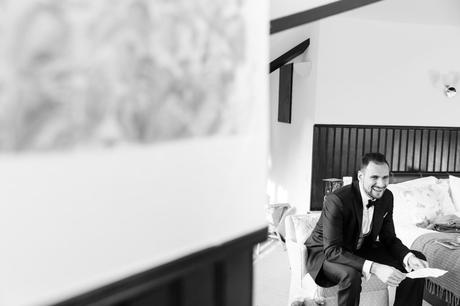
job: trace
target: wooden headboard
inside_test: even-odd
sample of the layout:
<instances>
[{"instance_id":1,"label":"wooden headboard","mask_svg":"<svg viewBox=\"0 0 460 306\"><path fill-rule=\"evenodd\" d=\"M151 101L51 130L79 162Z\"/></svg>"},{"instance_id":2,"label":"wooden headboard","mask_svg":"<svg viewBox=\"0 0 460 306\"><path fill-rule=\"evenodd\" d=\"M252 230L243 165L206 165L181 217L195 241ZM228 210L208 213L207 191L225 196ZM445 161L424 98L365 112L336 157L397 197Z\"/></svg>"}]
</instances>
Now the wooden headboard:
<instances>
[{"instance_id":1,"label":"wooden headboard","mask_svg":"<svg viewBox=\"0 0 460 306\"><path fill-rule=\"evenodd\" d=\"M362 155L368 152L379 152L384 153L391 167L391 183L423 176L430 175L441 177L449 174L460 175L460 127L391 126L367 125L331 125L315 124L314 129L312 169L311 210L322 210L324 191L323 178L341 178L345 176L351 176L355 179Z\"/></svg>"}]
</instances>

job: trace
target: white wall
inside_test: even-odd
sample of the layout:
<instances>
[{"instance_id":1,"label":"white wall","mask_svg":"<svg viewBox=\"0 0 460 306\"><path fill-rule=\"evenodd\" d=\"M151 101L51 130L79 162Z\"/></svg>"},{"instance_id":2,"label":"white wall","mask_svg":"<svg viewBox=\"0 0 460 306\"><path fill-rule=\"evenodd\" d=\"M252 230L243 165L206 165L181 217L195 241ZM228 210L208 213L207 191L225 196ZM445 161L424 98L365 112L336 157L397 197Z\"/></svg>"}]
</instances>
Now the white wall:
<instances>
[{"instance_id":1,"label":"white wall","mask_svg":"<svg viewBox=\"0 0 460 306\"><path fill-rule=\"evenodd\" d=\"M271 126L271 151L272 165L270 173L272 201L282 202L286 201L296 206L301 213L309 207L311 170L311 147L312 127L315 123L449 126L460 126L460 94L450 100L443 95L441 82L434 83L433 76L440 75L453 71L460 75L460 62L456 58L460 51L460 41L455 37L460 37L460 27L429 25L347 18L343 16L335 16L321 21L314 26L317 33L306 28L297 36L302 37L305 33L311 36L311 45L309 49L312 66L311 74L304 79L295 72L292 113L292 124L277 123L278 83L278 73L273 73L270 78L270 95L272 111ZM276 42L277 46L271 46L271 53L280 52L280 37L271 37L272 43ZM293 42L288 42L285 47L289 46L294 47Z\"/></svg>"},{"instance_id":2,"label":"white wall","mask_svg":"<svg viewBox=\"0 0 460 306\"><path fill-rule=\"evenodd\" d=\"M245 119L242 130L210 133L200 137L168 140L151 144L128 144L105 148L86 148L70 151L9 153L0 151L0 245L0 305L16 306L35 305L48 305L203 249L220 245L225 242L266 227L265 213L269 125L269 110L267 90L268 38L268 6L261 2L245 1L241 3L219 2L211 8L228 16L229 27L235 27L238 35L246 34L244 49L230 48L231 52L224 48L229 42L220 31L212 46L221 51L217 62L205 65L206 61L197 57L195 75L215 97L221 97L220 82L236 79L231 94L225 97L245 105L241 113L232 112L232 107L221 113L222 118ZM172 40L168 27L152 30L178 48L181 56L195 58L198 50L189 50L191 39L208 39L207 23L196 17L190 19L200 30L189 36L186 31ZM172 11L170 3L166 5L168 12L181 12L180 8L200 10L202 2L178 1ZM220 65L242 74L227 75L207 84L208 78ZM174 53L170 54L163 49L154 48L157 52L171 61L175 76L183 76ZM183 119L198 125L210 119L184 113ZM154 70L152 80L158 80L170 70ZM235 12L243 15L244 24L232 17ZM35 2L21 1L26 6L42 8ZM167 96L159 105L164 108L170 106ZM178 117L161 118L166 122L176 122ZM238 65L232 66L231 58L237 58ZM213 119L214 109L209 108L209 116ZM215 98L215 104L227 102ZM208 56L211 49L204 43ZM186 95L195 95L194 89ZM5 37L0 32L0 42ZM83 4L82 9L92 8ZM165 60L158 60L167 67Z\"/></svg>"},{"instance_id":3,"label":"white wall","mask_svg":"<svg viewBox=\"0 0 460 306\"><path fill-rule=\"evenodd\" d=\"M441 82L433 84L432 75L443 74L453 71L460 75L460 61L456 60L460 52L460 40L454 38L460 37L460 27L442 26L432 26L416 24L336 18L325 19L321 23L319 47L318 80L315 120L318 123L379 124L410 125L460 126L460 95L450 99L443 95Z\"/></svg>"},{"instance_id":4,"label":"white wall","mask_svg":"<svg viewBox=\"0 0 460 306\"><path fill-rule=\"evenodd\" d=\"M291 124L278 122L278 101L279 71L275 71L270 75L271 137L270 153L271 161L269 176L269 186L270 201L274 203L282 203L287 202L296 207L299 212L307 212L310 193L311 168L312 128L314 122L315 104L314 105L316 86L315 78L317 66L315 59L317 55L317 42L318 28L316 23L301 28L303 40L310 37L310 46L307 50L306 61L294 64L293 81L292 113ZM272 39L271 56L279 50L280 37L275 35ZM298 42L290 45L289 49L295 46ZM292 34L286 33L287 38Z\"/></svg>"}]
</instances>

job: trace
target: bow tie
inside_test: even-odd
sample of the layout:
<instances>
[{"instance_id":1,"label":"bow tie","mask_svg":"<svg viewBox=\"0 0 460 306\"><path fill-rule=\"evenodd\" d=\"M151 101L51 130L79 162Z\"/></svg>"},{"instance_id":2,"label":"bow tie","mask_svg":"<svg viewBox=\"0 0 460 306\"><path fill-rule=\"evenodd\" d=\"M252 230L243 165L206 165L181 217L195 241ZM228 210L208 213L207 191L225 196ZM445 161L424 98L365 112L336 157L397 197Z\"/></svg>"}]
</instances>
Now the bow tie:
<instances>
[{"instance_id":1,"label":"bow tie","mask_svg":"<svg viewBox=\"0 0 460 306\"><path fill-rule=\"evenodd\" d=\"M366 208L368 208L368 209L373 206L375 205L375 199L374 201L370 200L369 199L367 206L366 204Z\"/></svg>"}]
</instances>

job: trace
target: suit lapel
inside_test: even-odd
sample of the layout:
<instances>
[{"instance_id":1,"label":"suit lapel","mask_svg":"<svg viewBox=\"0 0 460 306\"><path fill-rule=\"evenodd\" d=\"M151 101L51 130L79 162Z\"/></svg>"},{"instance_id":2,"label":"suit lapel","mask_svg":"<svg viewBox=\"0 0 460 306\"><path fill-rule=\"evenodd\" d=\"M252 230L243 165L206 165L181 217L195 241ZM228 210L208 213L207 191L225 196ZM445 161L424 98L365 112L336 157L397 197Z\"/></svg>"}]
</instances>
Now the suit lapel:
<instances>
[{"instance_id":1,"label":"suit lapel","mask_svg":"<svg viewBox=\"0 0 460 306\"><path fill-rule=\"evenodd\" d=\"M380 231L383 220L383 216L385 211L385 204L383 200L382 202L382 198L377 200L374 206L374 212L372 224L372 233L373 237L377 237L377 236Z\"/></svg>"}]
</instances>

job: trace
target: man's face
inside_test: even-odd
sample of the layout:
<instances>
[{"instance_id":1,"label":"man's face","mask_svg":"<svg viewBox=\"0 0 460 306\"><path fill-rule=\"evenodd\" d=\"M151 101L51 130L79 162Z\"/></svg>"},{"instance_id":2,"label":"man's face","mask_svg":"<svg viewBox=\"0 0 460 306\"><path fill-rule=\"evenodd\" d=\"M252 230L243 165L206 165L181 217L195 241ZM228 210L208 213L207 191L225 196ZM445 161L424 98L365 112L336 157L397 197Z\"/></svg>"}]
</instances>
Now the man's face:
<instances>
[{"instance_id":1,"label":"man's face","mask_svg":"<svg viewBox=\"0 0 460 306\"><path fill-rule=\"evenodd\" d=\"M368 196L374 199L378 199L382 197L385 190L389 182L389 168L386 163L380 164L370 162L365 169L360 170L358 173L358 178Z\"/></svg>"}]
</instances>

